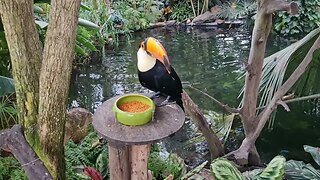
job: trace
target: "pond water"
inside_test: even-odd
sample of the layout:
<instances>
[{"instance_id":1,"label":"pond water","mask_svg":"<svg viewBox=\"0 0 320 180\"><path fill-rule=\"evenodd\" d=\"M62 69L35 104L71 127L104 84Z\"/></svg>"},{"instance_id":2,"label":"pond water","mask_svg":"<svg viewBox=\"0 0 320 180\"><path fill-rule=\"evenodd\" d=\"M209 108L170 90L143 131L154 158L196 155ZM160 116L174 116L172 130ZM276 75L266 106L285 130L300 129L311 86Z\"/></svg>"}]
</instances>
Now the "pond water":
<instances>
[{"instance_id":1,"label":"pond water","mask_svg":"<svg viewBox=\"0 0 320 180\"><path fill-rule=\"evenodd\" d=\"M145 37L152 36L160 40L166 49L172 65L184 84L191 84L195 87L204 91L225 103L237 107L239 102L238 95L244 82L239 78L244 68L244 63L247 59L250 46L250 32L244 28L232 29L198 28L161 28L133 33L129 41L125 40L119 42L118 46L106 51L106 55L102 59L96 60L84 66L73 72L70 90L69 107L83 107L88 109L92 112L104 101L116 95L132 92L147 92L139 83L137 76L136 57L138 46ZM292 158L312 162L311 157L303 151L303 145L320 146L320 135L317 131L320 127L320 113L314 109L319 107L319 103L314 105L314 101L290 104L291 112L285 112L279 107L273 129L265 129L257 143L257 147L263 161L268 162L277 154L285 155L288 159ZM209 158L205 143L198 142L193 145L187 145L187 140L197 135L195 127L191 121L187 120L184 128L172 138L161 142L162 152L174 152L184 158L188 164L195 165ZM221 113L219 108L203 95L186 87L188 92L201 109L208 113L213 112ZM239 146L243 136L240 121L234 123L234 128L226 145L228 151ZM267 47L267 54L269 55L289 45L290 41L271 34Z\"/></svg>"}]
</instances>

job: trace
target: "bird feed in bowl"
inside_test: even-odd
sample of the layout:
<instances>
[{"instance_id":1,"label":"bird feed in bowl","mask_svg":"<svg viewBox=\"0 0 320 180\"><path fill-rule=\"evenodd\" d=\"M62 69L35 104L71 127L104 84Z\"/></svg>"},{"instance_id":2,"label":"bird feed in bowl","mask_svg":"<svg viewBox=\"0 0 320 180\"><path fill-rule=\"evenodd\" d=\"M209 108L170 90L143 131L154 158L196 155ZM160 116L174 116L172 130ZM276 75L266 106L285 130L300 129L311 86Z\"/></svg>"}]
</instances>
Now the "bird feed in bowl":
<instances>
[{"instance_id":1,"label":"bird feed in bowl","mask_svg":"<svg viewBox=\"0 0 320 180\"><path fill-rule=\"evenodd\" d=\"M126 125L132 126L143 125L151 121L153 117L155 109L155 105L153 101L148 97L144 95L138 94L130 94L122 96L115 101L113 108L112 107L115 117L115 119L120 123Z\"/></svg>"},{"instance_id":2,"label":"bird feed in bowl","mask_svg":"<svg viewBox=\"0 0 320 180\"><path fill-rule=\"evenodd\" d=\"M120 105L119 108L121 110L127 112L135 113L138 112L142 112L148 109L149 107L150 109L150 106L146 104L139 101L130 101L132 102L127 102Z\"/></svg>"}]
</instances>

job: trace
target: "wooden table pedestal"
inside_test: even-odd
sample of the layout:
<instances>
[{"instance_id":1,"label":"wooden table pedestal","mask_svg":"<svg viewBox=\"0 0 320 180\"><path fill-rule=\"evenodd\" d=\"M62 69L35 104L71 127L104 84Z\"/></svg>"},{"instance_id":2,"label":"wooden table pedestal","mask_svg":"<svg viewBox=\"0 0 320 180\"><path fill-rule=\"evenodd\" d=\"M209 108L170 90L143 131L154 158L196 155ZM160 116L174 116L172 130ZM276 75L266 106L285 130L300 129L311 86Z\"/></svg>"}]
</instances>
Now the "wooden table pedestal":
<instances>
[{"instance_id":1,"label":"wooden table pedestal","mask_svg":"<svg viewBox=\"0 0 320 180\"><path fill-rule=\"evenodd\" d=\"M182 109L177 104L169 104L165 106L157 107L152 121L145 125L141 126L128 126L120 124L115 118L112 109L114 102L121 96L117 96L106 101L97 109L93 116L93 127L100 135L108 141L108 149L110 177L111 180L151 180L152 176L147 167L149 153L151 144L170 136L177 132L183 126L185 119L185 115ZM156 104L164 100L156 97L154 100Z\"/></svg>"}]
</instances>

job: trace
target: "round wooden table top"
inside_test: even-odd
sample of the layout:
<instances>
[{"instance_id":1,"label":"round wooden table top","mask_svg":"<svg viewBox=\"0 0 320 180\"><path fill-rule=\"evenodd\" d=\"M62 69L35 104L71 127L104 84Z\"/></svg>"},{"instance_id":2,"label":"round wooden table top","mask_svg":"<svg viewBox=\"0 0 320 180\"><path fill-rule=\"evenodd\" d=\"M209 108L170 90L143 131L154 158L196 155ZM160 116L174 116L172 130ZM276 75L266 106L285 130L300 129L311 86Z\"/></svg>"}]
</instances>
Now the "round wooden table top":
<instances>
[{"instance_id":1,"label":"round wooden table top","mask_svg":"<svg viewBox=\"0 0 320 180\"><path fill-rule=\"evenodd\" d=\"M98 107L93 116L93 121L92 123L95 130L104 138L109 142L113 144L124 145L134 145L149 144L154 143L160 140L170 136L177 132L180 128L181 129L185 121L185 115L183 110L175 103L170 103L167 105L156 108L153 120L148 123L148 124L140 126L129 126L121 124L115 119L112 107L114 103L120 96L116 96L106 101L99 107ZM161 98L155 98L154 100L156 104L160 103L165 99Z\"/></svg>"}]
</instances>

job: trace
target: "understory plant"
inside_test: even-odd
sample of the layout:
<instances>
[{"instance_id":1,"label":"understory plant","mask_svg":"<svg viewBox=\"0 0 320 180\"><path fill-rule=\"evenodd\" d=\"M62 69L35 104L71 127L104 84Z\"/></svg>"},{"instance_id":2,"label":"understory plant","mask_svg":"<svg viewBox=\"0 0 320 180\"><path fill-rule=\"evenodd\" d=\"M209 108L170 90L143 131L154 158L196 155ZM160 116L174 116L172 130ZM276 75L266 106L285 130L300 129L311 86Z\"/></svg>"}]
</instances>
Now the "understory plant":
<instances>
[{"instance_id":1,"label":"understory plant","mask_svg":"<svg viewBox=\"0 0 320 180\"><path fill-rule=\"evenodd\" d=\"M239 0L234 0L236 1L231 1L223 4L221 5L221 9L218 14L218 17L222 19L233 20L241 18L246 18L250 19L256 12L256 4L251 0L247 0L243 1Z\"/></svg>"},{"instance_id":2,"label":"understory plant","mask_svg":"<svg viewBox=\"0 0 320 180\"><path fill-rule=\"evenodd\" d=\"M192 11L191 4L190 6L190 1L185 0L183 1L179 1L175 3L172 7L172 12L170 16L170 19L175 20L179 22L181 22L189 18L192 18L194 15Z\"/></svg>"},{"instance_id":3,"label":"understory plant","mask_svg":"<svg viewBox=\"0 0 320 180\"><path fill-rule=\"evenodd\" d=\"M25 174L23 169L21 167L20 163L13 157L1 157L0 155L0 179L5 180L5 179L22 180L26 180L28 179Z\"/></svg>"},{"instance_id":4,"label":"understory plant","mask_svg":"<svg viewBox=\"0 0 320 180\"><path fill-rule=\"evenodd\" d=\"M3 129L9 128L13 125L17 123L17 114L16 104L13 99L13 95L6 95L1 97L0 98L0 130Z\"/></svg>"},{"instance_id":5,"label":"understory plant","mask_svg":"<svg viewBox=\"0 0 320 180\"><path fill-rule=\"evenodd\" d=\"M133 31L136 30L147 29L145 28L149 27L150 23L154 23L157 22L161 15L161 10L160 12L161 4L161 3L157 1L149 0L138 0L136 1L119 1L115 2L114 7L122 16L125 20L124 23L124 27Z\"/></svg>"}]
</instances>

